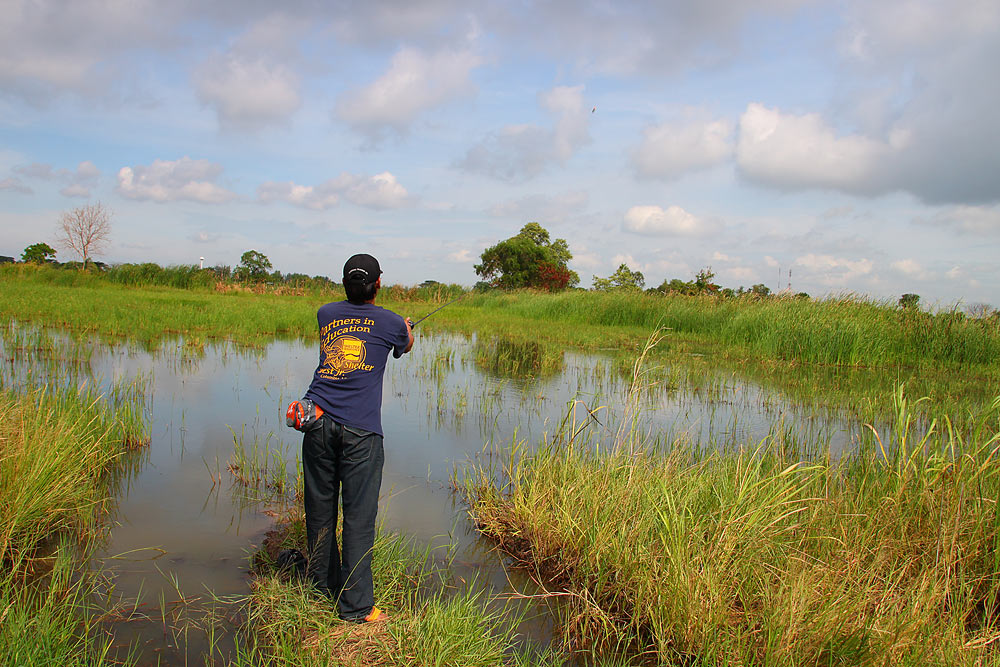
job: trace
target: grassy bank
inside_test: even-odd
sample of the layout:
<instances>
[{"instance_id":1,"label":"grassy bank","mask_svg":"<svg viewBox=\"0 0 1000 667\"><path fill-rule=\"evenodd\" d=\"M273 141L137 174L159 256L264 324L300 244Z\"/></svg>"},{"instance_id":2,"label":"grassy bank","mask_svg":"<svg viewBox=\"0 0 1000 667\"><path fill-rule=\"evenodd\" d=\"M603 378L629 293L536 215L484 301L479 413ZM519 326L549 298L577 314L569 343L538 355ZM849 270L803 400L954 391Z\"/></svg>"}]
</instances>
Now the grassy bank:
<instances>
[{"instance_id":1,"label":"grassy bank","mask_svg":"<svg viewBox=\"0 0 1000 667\"><path fill-rule=\"evenodd\" d=\"M65 390L36 389L25 393L0 390L0 617L0 655L16 665L77 665L102 664L110 646L110 638L99 634L92 595L97 585L93 573L79 571L99 537L121 461L129 449L141 446L148 440L135 387L119 387L113 392L120 398L129 394L134 400L126 407L111 408L105 398L93 389Z\"/></svg>"},{"instance_id":2,"label":"grassy bank","mask_svg":"<svg viewBox=\"0 0 1000 667\"><path fill-rule=\"evenodd\" d=\"M761 442L718 451L716 443L648 443L642 448L590 441L570 427L551 439L537 455L510 461L498 478L494 468L474 468L465 484L478 528L547 583L569 593L563 612L572 636L594 649L644 654L661 664L720 665L1000 665L995 643L1000 642L1000 476L1000 399L979 418L977 428L965 439L943 423L917 438L908 399L899 393L897 426L887 433L863 433L857 449L840 461L810 443L792 442L778 433Z\"/></svg>"},{"instance_id":3,"label":"grassy bank","mask_svg":"<svg viewBox=\"0 0 1000 667\"><path fill-rule=\"evenodd\" d=\"M305 552L304 520L300 508L292 509L255 557L255 574L248 603L247 621L233 665L342 665L389 666L438 665L442 667L553 666L563 663L554 655L523 644L516 632L524 613L509 602L495 599L481 585L456 583L428 549L418 550L408 538L379 530L373 553L376 605L390 614L389 623L358 625L340 621L332 604L314 594L302 580L276 568L274 560L282 548L298 548Z\"/></svg>"},{"instance_id":4,"label":"grassy bank","mask_svg":"<svg viewBox=\"0 0 1000 667\"><path fill-rule=\"evenodd\" d=\"M675 342L699 342L733 355L817 365L861 367L937 366L990 367L1000 358L1000 318L971 319L958 311L929 313L859 298L814 300L791 298L721 298L622 292L557 292L473 293L439 313L424 326L445 325L470 331L494 331L587 348L640 347L651 329L668 328ZM114 336L150 340L174 333L253 342L276 336L315 337L315 309L326 301L344 298L341 289L290 294L232 289L222 292L205 289L184 290L167 287L125 288L98 275L29 266L0 267L0 312L6 316ZM379 304L417 318L456 296L456 287L408 288L389 286L380 294Z\"/></svg>"}]
</instances>

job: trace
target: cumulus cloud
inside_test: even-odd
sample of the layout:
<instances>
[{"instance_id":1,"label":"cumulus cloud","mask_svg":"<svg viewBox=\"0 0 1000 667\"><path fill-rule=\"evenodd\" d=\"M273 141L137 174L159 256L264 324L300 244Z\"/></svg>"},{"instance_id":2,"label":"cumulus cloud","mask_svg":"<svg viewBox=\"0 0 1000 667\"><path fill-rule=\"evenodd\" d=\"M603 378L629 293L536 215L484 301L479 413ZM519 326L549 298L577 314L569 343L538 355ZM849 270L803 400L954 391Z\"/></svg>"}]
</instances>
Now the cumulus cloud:
<instances>
[{"instance_id":1,"label":"cumulus cloud","mask_svg":"<svg viewBox=\"0 0 1000 667\"><path fill-rule=\"evenodd\" d=\"M874 194L888 189L883 172L884 164L894 148L898 148L907 140L903 134L894 139L896 146L890 146L858 135L839 136L816 114L794 115L752 102L741 116L736 153L737 166L746 179L756 183L785 189L822 188L840 189L861 194Z\"/></svg>"},{"instance_id":2,"label":"cumulus cloud","mask_svg":"<svg viewBox=\"0 0 1000 667\"><path fill-rule=\"evenodd\" d=\"M387 71L366 87L346 92L338 99L335 109L336 116L373 141L379 141L389 130L404 135L416 118L426 111L461 97L473 94L476 90L470 80L470 72L481 63L481 58L471 49L446 49L430 53L406 46L396 52Z\"/></svg>"},{"instance_id":3,"label":"cumulus cloud","mask_svg":"<svg viewBox=\"0 0 1000 667\"><path fill-rule=\"evenodd\" d=\"M564 164L582 147L590 142L588 127L591 114L583 99L583 86L566 87L558 86L538 96L539 106L555 116L555 122L550 128L529 124L509 125L502 128L471 148L457 166L473 172L481 173L505 181L523 181L536 176L551 164Z\"/></svg>"},{"instance_id":4,"label":"cumulus cloud","mask_svg":"<svg viewBox=\"0 0 1000 667\"><path fill-rule=\"evenodd\" d=\"M138 165L131 167L125 166L119 170L117 191L123 197L136 200L151 200L159 203L178 200L186 200L210 204L219 204L227 202L235 198L236 194L215 183L223 170L222 166L204 159L194 160L186 156L176 161L155 160L150 166Z\"/></svg>"},{"instance_id":5,"label":"cumulus cloud","mask_svg":"<svg viewBox=\"0 0 1000 667\"><path fill-rule=\"evenodd\" d=\"M626 212L622 225L623 230L638 234L654 236L699 236L710 232L714 229L715 225L697 217L678 206L674 205L670 206L666 209L653 205L634 206Z\"/></svg>"},{"instance_id":6,"label":"cumulus cloud","mask_svg":"<svg viewBox=\"0 0 1000 667\"><path fill-rule=\"evenodd\" d=\"M675 179L689 172L712 167L730 158L733 152L731 123L725 119L692 121L681 123L666 123L649 127L644 130L642 143L631 154L631 164L636 174L642 178Z\"/></svg>"},{"instance_id":7,"label":"cumulus cloud","mask_svg":"<svg viewBox=\"0 0 1000 667\"><path fill-rule=\"evenodd\" d=\"M803 269L807 277L828 286L845 286L849 281L872 274L874 266L873 261L866 259L854 260L831 256L833 255L807 253L795 259L792 265Z\"/></svg>"},{"instance_id":8,"label":"cumulus cloud","mask_svg":"<svg viewBox=\"0 0 1000 667\"><path fill-rule=\"evenodd\" d=\"M257 194L260 201L266 203L281 201L298 206L315 210L324 210L334 206L343 198L357 205L378 210L398 208L409 204L412 198L391 172L383 172L370 177L345 173L314 186L304 186L289 182L265 182L258 187Z\"/></svg>"},{"instance_id":9,"label":"cumulus cloud","mask_svg":"<svg viewBox=\"0 0 1000 667\"><path fill-rule=\"evenodd\" d=\"M741 173L751 182L784 189L829 188L863 196L903 190L930 204L988 204L1000 202L1000 135L995 130L995 110L1000 107L1000 87L984 83L995 79L994 64L1000 60L1000 4L975 0L958 0L949 3L906 0L885 0L881 2L848 2L845 6L845 20L840 39L842 91L826 120L815 114L790 114L751 104L741 119L737 158Z\"/></svg>"}]
</instances>

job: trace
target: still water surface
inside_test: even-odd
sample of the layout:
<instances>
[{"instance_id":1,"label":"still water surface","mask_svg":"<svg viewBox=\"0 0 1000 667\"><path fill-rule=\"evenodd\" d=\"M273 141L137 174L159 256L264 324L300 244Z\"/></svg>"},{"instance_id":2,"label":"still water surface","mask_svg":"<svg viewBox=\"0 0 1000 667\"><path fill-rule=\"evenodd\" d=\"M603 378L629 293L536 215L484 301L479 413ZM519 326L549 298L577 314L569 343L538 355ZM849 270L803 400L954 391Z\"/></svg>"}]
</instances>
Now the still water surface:
<instances>
[{"instance_id":1,"label":"still water surface","mask_svg":"<svg viewBox=\"0 0 1000 667\"><path fill-rule=\"evenodd\" d=\"M304 393L317 361L316 346L300 341L275 341L262 350L245 351L223 343L193 350L174 340L149 353L130 345L91 345L91 358L76 378L105 384L142 375L148 379L151 441L132 475L122 486L109 537L97 560L109 576L109 589L121 605L118 612L132 620L113 626L120 646L137 645L142 664L200 664L207 645L199 620L214 597L234 601L248 592L248 557L274 523L266 503L248 502L246 491L234 484L227 468L237 437L279 453L294 480L300 435L284 425L284 406ZM623 404L632 377L609 357L566 352L561 370L541 379L505 378L484 373L476 362L476 338L420 332L412 353L387 364L383 403L386 458L379 517L388 529L413 537L418 544L454 545L456 570L463 577L474 575L502 592L519 581L504 571L502 560L475 534L459 498L451 490L452 475L470 461L522 441L529 449L557 429L572 404L578 424L595 410L594 430L608 437L625 415ZM827 441L835 451L848 445L854 425L801 410L774 393L706 367L702 358L696 374L684 367L658 368L648 377L656 382L643 401L639 427L644 432L714 446L756 443L777 425L812 441ZM239 623L239 604L219 606L232 623ZM218 646L224 653L229 639L223 638Z\"/></svg>"}]
</instances>

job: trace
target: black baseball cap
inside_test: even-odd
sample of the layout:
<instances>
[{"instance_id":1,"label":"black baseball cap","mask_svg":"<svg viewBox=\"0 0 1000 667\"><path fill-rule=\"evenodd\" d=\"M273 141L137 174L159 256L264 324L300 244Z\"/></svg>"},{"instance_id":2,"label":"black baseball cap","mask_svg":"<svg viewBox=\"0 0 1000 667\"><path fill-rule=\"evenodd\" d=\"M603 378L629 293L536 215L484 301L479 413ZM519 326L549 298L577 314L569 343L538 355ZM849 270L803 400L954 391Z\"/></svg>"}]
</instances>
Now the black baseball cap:
<instances>
[{"instance_id":1,"label":"black baseball cap","mask_svg":"<svg viewBox=\"0 0 1000 667\"><path fill-rule=\"evenodd\" d=\"M381 274L381 270L377 259L368 254L356 254L345 263L343 271L343 280L367 284L371 284L375 282Z\"/></svg>"}]
</instances>

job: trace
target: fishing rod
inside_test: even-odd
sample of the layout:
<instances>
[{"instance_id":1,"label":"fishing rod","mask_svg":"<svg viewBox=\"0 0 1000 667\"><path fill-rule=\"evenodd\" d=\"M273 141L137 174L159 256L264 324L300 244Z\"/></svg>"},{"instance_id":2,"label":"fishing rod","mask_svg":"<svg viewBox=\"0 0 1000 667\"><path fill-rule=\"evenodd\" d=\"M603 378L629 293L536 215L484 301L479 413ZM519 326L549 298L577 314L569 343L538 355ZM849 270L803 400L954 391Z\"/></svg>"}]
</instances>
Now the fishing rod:
<instances>
[{"instance_id":1,"label":"fishing rod","mask_svg":"<svg viewBox=\"0 0 1000 667\"><path fill-rule=\"evenodd\" d=\"M414 322L412 322L410 326L411 330L417 326L421 322L437 312L442 309L466 297L471 292L466 292L458 297L440 306L426 315Z\"/></svg>"}]
</instances>

